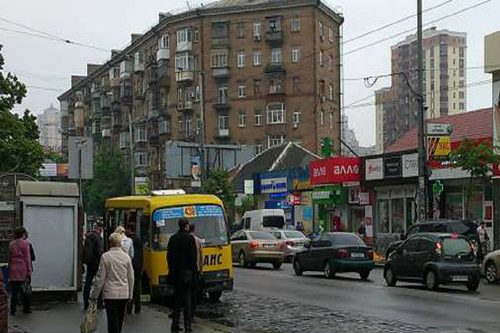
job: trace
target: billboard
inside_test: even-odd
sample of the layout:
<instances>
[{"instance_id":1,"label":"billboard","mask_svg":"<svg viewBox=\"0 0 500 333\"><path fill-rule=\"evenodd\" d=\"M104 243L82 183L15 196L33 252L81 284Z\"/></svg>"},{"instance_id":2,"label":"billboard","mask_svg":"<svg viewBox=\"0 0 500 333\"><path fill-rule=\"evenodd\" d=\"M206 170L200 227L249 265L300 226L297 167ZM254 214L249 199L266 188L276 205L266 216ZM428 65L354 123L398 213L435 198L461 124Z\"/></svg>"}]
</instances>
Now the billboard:
<instances>
[{"instance_id":1,"label":"billboard","mask_svg":"<svg viewBox=\"0 0 500 333\"><path fill-rule=\"evenodd\" d=\"M340 184L346 182L359 182L361 179L360 167L361 159L356 157L333 157L324 159L312 161L309 166L310 178L311 185Z\"/></svg>"},{"instance_id":2,"label":"billboard","mask_svg":"<svg viewBox=\"0 0 500 333\"><path fill-rule=\"evenodd\" d=\"M93 142L91 137L73 136L68 137L68 151L69 163L68 178L73 179L92 179L93 177Z\"/></svg>"}]
</instances>

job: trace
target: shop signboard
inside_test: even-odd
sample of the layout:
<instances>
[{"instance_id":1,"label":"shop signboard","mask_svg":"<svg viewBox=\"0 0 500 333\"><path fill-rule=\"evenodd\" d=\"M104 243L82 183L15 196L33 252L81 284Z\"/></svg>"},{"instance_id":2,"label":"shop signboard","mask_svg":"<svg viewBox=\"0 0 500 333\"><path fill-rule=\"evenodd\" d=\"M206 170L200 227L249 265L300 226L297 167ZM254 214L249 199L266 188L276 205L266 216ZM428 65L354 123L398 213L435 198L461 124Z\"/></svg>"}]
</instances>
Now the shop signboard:
<instances>
[{"instance_id":1,"label":"shop signboard","mask_svg":"<svg viewBox=\"0 0 500 333\"><path fill-rule=\"evenodd\" d=\"M377 158L373 159L368 159L366 160L365 173L365 179L368 180L376 180L383 179L384 174L383 171L383 159L381 158Z\"/></svg>"},{"instance_id":2,"label":"shop signboard","mask_svg":"<svg viewBox=\"0 0 500 333\"><path fill-rule=\"evenodd\" d=\"M393 157L388 157L384 159L384 177L387 178L400 178L402 174L402 169L401 156L395 156Z\"/></svg>"},{"instance_id":3,"label":"shop signboard","mask_svg":"<svg viewBox=\"0 0 500 333\"><path fill-rule=\"evenodd\" d=\"M287 177L278 177L276 178L261 179L260 182L260 192L263 193L277 193L286 192L287 190Z\"/></svg>"},{"instance_id":4,"label":"shop signboard","mask_svg":"<svg viewBox=\"0 0 500 333\"><path fill-rule=\"evenodd\" d=\"M248 194L249 195L254 194L254 180L244 180L244 194Z\"/></svg>"},{"instance_id":5,"label":"shop signboard","mask_svg":"<svg viewBox=\"0 0 500 333\"><path fill-rule=\"evenodd\" d=\"M413 177L417 177L418 175L418 153L414 153L412 154L406 154L402 156L402 177L404 178Z\"/></svg>"},{"instance_id":6,"label":"shop signboard","mask_svg":"<svg viewBox=\"0 0 500 333\"><path fill-rule=\"evenodd\" d=\"M302 191L311 190L312 186L310 180L309 171L309 167L306 167L302 168L296 168L292 170L292 182L293 190L298 191Z\"/></svg>"},{"instance_id":7,"label":"shop signboard","mask_svg":"<svg viewBox=\"0 0 500 333\"><path fill-rule=\"evenodd\" d=\"M361 180L360 167L361 159L356 157L332 157L324 159L312 161L309 166L310 172L310 181L312 185L339 184L346 182L357 182Z\"/></svg>"},{"instance_id":8,"label":"shop signboard","mask_svg":"<svg viewBox=\"0 0 500 333\"><path fill-rule=\"evenodd\" d=\"M57 175L57 164L55 163L43 163L41 169L40 167L39 173L41 177L56 177Z\"/></svg>"},{"instance_id":9,"label":"shop signboard","mask_svg":"<svg viewBox=\"0 0 500 333\"><path fill-rule=\"evenodd\" d=\"M287 193L286 199L287 203L292 206L301 205L301 197L300 193L289 193L288 195Z\"/></svg>"},{"instance_id":10,"label":"shop signboard","mask_svg":"<svg viewBox=\"0 0 500 333\"><path fill-rule=\"evenodd\" d=\"M149 194L149 181L148 177L135 177L135 194L138 195Z\"/></svg>"},{"instance_id":11,"label":"shop signboard","mask_svg":"<svg viewBox=\"0 0 500 333\"><path fill-rule=\"evenodd\" d=\"M427 123L427 135L450 135L452 132L452 126L453 125L449 124Z\"/></svg>"},{"instance_id":12,"label":"shop signboard","mask_svg":"<svg viewBox=\"0 0 500 333\"><path fill-rule=\"evenodd\" d=\"M342 190L341 185L334 185L330 186L326 186L314 188L312 195L312 199L314 203L319 204L334 204L347 203L347 192Z\"/></svg>"},{"instance_id":13,"label":"shop signboard","mask_svg":"<svg viewBox=\"0 0 500 333\"><path fill-rule=\"evenodd\" d=\"M427 143L428 161L448 159L451 152L451 140L450 136L427 136Z\"/></svg>"}]
</instances>

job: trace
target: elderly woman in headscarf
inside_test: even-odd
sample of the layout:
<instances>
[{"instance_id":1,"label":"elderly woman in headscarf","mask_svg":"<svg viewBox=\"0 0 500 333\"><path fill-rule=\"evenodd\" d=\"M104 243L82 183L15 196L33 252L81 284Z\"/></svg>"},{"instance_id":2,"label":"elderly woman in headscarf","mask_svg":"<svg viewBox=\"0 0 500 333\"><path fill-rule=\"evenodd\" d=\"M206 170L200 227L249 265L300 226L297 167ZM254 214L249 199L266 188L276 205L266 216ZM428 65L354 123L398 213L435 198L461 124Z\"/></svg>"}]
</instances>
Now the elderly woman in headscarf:
<instances>
[{"instance_id":1,"label":"elderly woman in headscarf","mask_svg":"<svg viewBox=\"0 0 500 333\"><path fill-rule=\"evenodd\" d=\"M129 255L132 260L134 256L134 253L133 240L126 235L126 232L124 227L123 226L119 226L115 229L115 233L121 234L122 238L122 244L121 246L124 251Z\"/></svg>"},{"instance_id":2,"label":"elderly woman in headscarf","mask_svg":"<svg viewBox=\"0 0 500 333\"><path fill-rule=\"evenodd\" d=\"M117 233L112 233L109 238L110 250L103 254L101 258L98 270L91 293L91 300L95 302L101 292L105 304L108 322L108 333L120 333L121 331L125 316L126 306L133 296L134 280L134 273L131 259L128 254L122 250L122 244L123 238L121 234Z\"/></svg>"}]
</instances>

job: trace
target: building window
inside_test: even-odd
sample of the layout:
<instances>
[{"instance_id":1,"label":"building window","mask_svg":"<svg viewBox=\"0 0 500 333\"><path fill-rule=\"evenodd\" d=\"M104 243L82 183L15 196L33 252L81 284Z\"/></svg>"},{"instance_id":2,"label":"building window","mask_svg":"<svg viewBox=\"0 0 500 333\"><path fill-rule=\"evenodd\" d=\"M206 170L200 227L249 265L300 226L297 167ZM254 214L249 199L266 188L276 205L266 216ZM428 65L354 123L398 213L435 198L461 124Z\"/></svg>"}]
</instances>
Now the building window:
<instances>
[{"instance_id":1,"label":"building window","mask_svg":"<svg viewBox=\"0 0 500 333\"><path fill-rule=\"evenodd\" d=\"M253 35L255 40L260 40L261 36L261 22L259 21L254 21L253 26Z\"/></svg>"},{"instance_id":2,"label":"building window","mask_svg":"<svg viewBox=\"0 0 500 333\"><path fill-rule=\"evenodd\" d=\"M280 145L284 143L284 135L280 134L276 135L269 135L268 138L268 148L270 148L274 146Z\"/></svg>"},{"instance_id":3,"label":"building window","mask_svg":"<svg viewBox=\"0 0 500 333\"><path fill-rule=\"evenodd\" d=\"M134 154L135 160L135 166L138 167L146 166L147 164L147 153L141 152L139 152Z\"/></svg>"},{"instance_id":4,"label":"building window","mask_svg":"<svg viewBox=\"0 0 500 333\"><path fill-rule=\"evenodd\" d=\"M301 60L301 51L300 47L297 47L292 49L292 62L295 63L299 63Z\"/></svg>"},{"instance_id":5,"label":"building window","mask_svg":"<svg viewBox=\"0 0 500 333\"><path fill-rule=\"evenodd\" d=\"M158 48L161 49L169 49L169 35L164 35L159 39L158 44Z\"/></svg>"},{"instance_id":6,"label":"building window","mask_svg":"<svg viewBox=\"0 0 500 333\"><path fill-rule=\"evenodd\" d=\"M300 124L301 120L301 111L300 106L297 106L294 111L293 118L293 123L297 125Z\"/></svg>"},{"instance_id":7,"label":"building window","mask_svg":"<svg viewBox=\"0 0 500 333\"><path fill-rule=\"evenodd\" d=\"M220 86L222 87L218 87L217 94L217 104L222 105L224 105L228 103L228 87L226 86Z\"/></svg>"},{"instance_id":8,"label":"building window","mask_svg":"<svg viewBox=\"0 0 500 333\"><path fill-rule=\"evenodd\" d=\"M229 116L227 115L219 115L218 118L218 129L221 130L228 130L229 128Z\"/></svg>"},{"instance_id":9,"label":"building window","mask_svg":"<svg viewBox=\"0 0 500 333\"><path fill-rule=\"evenodd\" d=\"M321 40L324 40L325 36L325 29L323 21L320 20L319 23L319 36Z\"/></svg>"},{"instance_id":10,"label":"building window","mask_svg":"<svg viewBox=\"0 0 500 333\"><path fill-rule=\"evenodd\" d=\"M459 88L464 88L464 80L460 80L459 83Z\"/></svg>"},{"instance_id":11,"label":"building window","mask_svg":"<svg viewBox=\"0 0 500 333\"><path fill-rule=\"evenodd\" d=\"M175 55L175 71L178 72L190 70L193 70L194 66L194 59L192 55L191 55L187 52L181 52Z\"/></svg>"},{"instance_id":12,"label":"building window","mask_svg":"<svg viewBox=\"0 0 500 333\"><path fill-rule=\"evenodd\" d=\"M246 87L245 85L240 83L239 85L238 83L238 98L245 98L246 96Z\"/></svg>"},{"instance_id":13,"label":"building window","mask_svg":"<svg viewBox=\"0 0 500 333\"><path fill-rule=\"evenodd\" d=\"M323 58L324 54L323 50L320 50L319 53L319 65L322 66L323 66Z\"/></svg>"},{"instance_id":14,"label":"building window","mask_svg":"<svg viewBox=\"0 0 500 333\"><path fill-rule=\"evenodd\" d=\"M329 115L329 128L332 129L333 129L333 112L330 112Z\"/></svg>"},{"instance_id":15,"label":"building window","mask_svg":"<svg viewBox=\"0 0 500 333\"><path fill-rule=\"evenodd\" d=\"M261 142L260 141L256 141L255 144L255 155L258 155L262 153L263 151L263 146Z\"/></svg>"},{"instance_id":16,"label":"building window","mask_svg":"<svg viewBox=\"0 0 500 333\"><path fill-rule=\"evenodd\" d=\"M196 133L197 135L201 134L203 125L203 122L201 118L198 118L197 123L197 129Z\"/></svg>"},{"instance_id":17,"label":"building window","mask_svg":"<svg viewBox=\"0 0 500 333\"><path fill-rule=\"evenodd\" d=\"M459 93L459 98L461 99L465 98L465 92L461 91Z\"/></svg>"},{"instance_id":18,"label":"building window","mask_svg":"<svg viewBox=\"0 0 500 333\"><path fill-rule=\"evenodd\" d=\"M262 62L261 58L262 54L260 50L254 50L253 57L253 62L254 66L259 66L263 63Z\"/></svg>"},{"instance_id":19,"label":"building window","mask_svg":"<svg viewBox=\"0 0 500 333\"><path fill-rule=\"evenodd\" d=\"M239 111L238 118L238 126L241 127L246 127L246 112L244 111Z\"/></svg>"},{"instance_id":20,"label":"building window","mask_svg":"<svg viewBox=\"0 0 500 333\"><path fill-rule=\"evenodd\" d=\"M332 55L329 56L330 67L330 71L332 71L333 73L334 67L334 56Z\"/></svg>"},{"instance_id":21,"label":"building window","mask_svg":"<svg viewBox=\"0 0 500 333\"><path fill-rule=\"evenodd\" d=\"M191 41L191 29L189 28L185 28L177 31L177 44L186 43Z\"/></svg>"},{"instance_id":22,"label":"building window","mask_svg":"<svg viewBox=\"0 0 500 333\"><path fill-rule=\"evenodd\" d=\"M320 80L319 83L319 95L321 99L324 99L326 95L325 88L325 82L324 80Z\"/></svg>"},{"instance_id":23,"label":"building window","mask_svg":"<svg viewBox=\"0 0 500 333\"><path fill-rule=\"evenodd\" d=\"M244 38L244 29L245 27L244 22L238 22L237 25L237 37L240 38Z\"/></svg>"},{"instance_id":24,"label":"building window","mask_svg":"<svg viewBox=\"0 0 500 333\"><path fill-rule=\"evenodd\" d=\"M292 32L300 32L300 18L298 17L292 19Z\"/></svg>"},{"instance_id":25,"label":"building window","mask_svg":"<svg viewBox=\"0 0 500 333\"><path fill-rule=\"evenodd\" d=\"M198 29L194 29L193 34L193 41L196 43L200 42L199 41L199 33Z\"/></svg>"},{"instance_id":26,"label":"building window","mask_svg":"<svg viewBox=\"0 0 500 333\"><path fill-rule=\"evenodd\" d=\"M465 104L462 102L460 102L459 105L459 110L465 110Z\"/></svg>"},{"instance_id":27,"label":"building window","mask_svg":"<svg viewBox=\"0 0 500 333\"><path fill-rule=\"evenodd\" d=\"M170 134L170 120L168 119L162 119L158 124L158 133L161 134Z\"/></svg>"},{"instance_id":28,"label":"building window","mask_svg":"<svg viewBox=\"0 0 500 333\"><path fill-rule=\"evenodd\" d=\"M229 54L228 50L217 50L217 49L211 51L211 67L214 68L228 67L229 59Z\"/></svg>"},{"instance_id":29,"label":"building window","mask_svg":"<svg viewBox=\"0 0 500 333\"><path fill-rule=\"evenodd\" d=\"M179 133L183 133L184 131L184 120L182 116L179 116L178 119L178 129Z\"/></svg>"},{"instance_id":30,"label":"building window","mask_svg":"<svg viewBox=\"0 0 500 333\"><path fill-rule=\"evenodd\" d=\"M465 51L464 47L460 47L459 50L459 57L463 58L465 55Z\"/></svg>"},{"instance_id":31,"label":"building window","mask_svg":"<svg viewBox=\"0 0 500 333\"><path fill-rule=\"evenodd\" d=\"M228 38L228 24L224 22L216 22L218 23L213 23L212 28L212 36L217 39L220 38Z\"/></svg>"},{"instance_id":32,"label":"building window","mask_svg":"<svg viewBox=\"0 0 500 333\"><path fill-rule=\"evenodd\" d=\"M190 137L193 133L193 120L192 116L188 115L187 117L186 115L186 127L185 125L186 131L186 136Z\"/></svg>"},{"instance_id":33,"label":"building window","mask_svg":"<svg viewBox=\"0 0 500 333\"><path fill-rule=\"evenodd\" d=\"M255 111L254 118L254 125L257 126L261 126L262 124L262 112L260 111Z\"/></svg>"},{"instance_id":34,"label":"building window","mask_svg":"<svg viewBox=\"0 0 500 333\"><path fill-rule=\"evenodd\" d=\"M147 138L146 137L146 128L145 124L140 124L135 126L134 137L134 142L145 142Z\"/></svg>"},{"instance_id":35,"label":"building window","mask_svg":"<svg viewBox=\"0 0 500 333\"><path fill-rule=\"evenodd\" d=\"M324 125L324 118L325 114L324 110L321 110L320 115L320 125Z\"/></svg>"},{"instance_id":36,"label":"building window","mask_svg":"<svg viewBox=\"0 0 500 333\"><path fill-rule=\"evenodd\" d=\"M460 69L459 72L459 77L464 77L465 76L465 72L464 69Z\"/></svg>"},{"instance_id":37,"label":"building window","mask_svg":"<svg viewBox=\"0 0 500 333\"><path fill-rule=\"evenodd\" d=\"M334 42L334 32L333 28L329 27L328 32L329 30L329 42L332 43Z\"/></svg>"},{"instance_id":38,"label":"building window","mask_svg":"<svg viewBox=\"0 0 500 333\"><path fill-rule=\"evenodd\" d=\"M267 21L267 31L272 33L281 31L281 18L279 17L275 17L273 18L269 18Z\"/></svg>"},{"instance_id":39,"label":"building window","mask_svg":"<svg viewBox=\"0 0 500 333\"><path fill-rule=\"evenodd\" d=\"M281 77L271 77L269 81L269 89L270 87L269 93L272 94L279 94L284 93L284 85L283 78Z\"/></svg>"},{"instance_id":40,"label":"building window","mask_svg":"<svg viewBox=\"0 0 500 333\"><path fill-rule=\"evenodd\" d=\"M244 51L239 51L237 54L237 64L238 68L246 67L245 66L246 64L245 53Z\"/></svg>"},{"instance_id":41,"label":"building window","mask_svg":"<svg viewBox=\"0 0 500 333\"><path fill-rule=\"evenodd\" d=\"M273 48L271 51L271 63L274 64L281 64L282 62L282 57L281 48Z\"/></svg>"},{"instance_id":42,"label":"building window","mask_svg":"<svg viewBox=\"0 0 500 333\"><path fill-rule=\"evenodd\" d=\"M119 147L121 148L125 148L129 146L130 141L130 137L129 132L121 132L119 138Z\"/></svg>"},{"instance_id":43,"label":"building window","mask_svg":"<svg viewBox=\"0 0 500 333\"><path fill-rule=\"evenodd\" d=\"M272 103L267 106L267 124L284 124L285 122L286 116L285 107L284 103Z\"/></svg>"},{"instance_id":44,"label":"building window","mask_svg":"<svg viewBox=\"0 0 500 333\"><path fill-rule=\"evenodd\" d=\"M261 95L261 80L259 79L254 79L254 95L257 96Z\"/></svg>"},{"instance_id":45,"label":"building window","mask_svg":"<svg viewBox=\"0 0 500 333\"><path fill-rule=\"evenodd\" d=\"M293 92L296 96L297 95L301 94L301 81L299 76L294 76L292 80Z\"/></svg>"},{"instance_id":46,"label":"building window","mask_svg":"<svg viewBox=\"0 0 500 333\"><path fill-rule=\"evenodd\" d=\"M334 96L334 92L333 85L331 84L329 84L329 100L331 100L332 101Z\"/></svg>"}]
</instances>

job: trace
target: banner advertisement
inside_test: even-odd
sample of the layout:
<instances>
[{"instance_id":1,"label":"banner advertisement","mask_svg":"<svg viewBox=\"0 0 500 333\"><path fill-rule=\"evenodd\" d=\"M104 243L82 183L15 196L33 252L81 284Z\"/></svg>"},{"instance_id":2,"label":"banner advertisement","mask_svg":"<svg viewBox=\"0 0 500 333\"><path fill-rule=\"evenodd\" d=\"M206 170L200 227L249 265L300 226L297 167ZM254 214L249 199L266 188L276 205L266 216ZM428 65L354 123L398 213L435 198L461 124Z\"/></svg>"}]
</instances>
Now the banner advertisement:
<instances>
[{"instance_id":1,"label":"banner advertisement","mask_svg":"<svg viewBox=\"0 0 500 333\"><path fill-rule=\"evenodd\" d=\"M374 180L383 179L384 174L383 171L383 159L381 158L378 158L374 159L368 159L366 160L365 171L365 176L366 180Z\"/></svg>"},{"instance_id":2,"label":"banner advertisement","mask_svg":"<svg viewBox=\"0 0 500 333\"><path fill-rule=\"evenodd\" d=\"M148 177L135 177L135 194L138 195L144 195L149 194L149 181Z\"/></svg>"},{"instance_id":3,"label":"banner advertisement","mask_svg":"<svg viewBox=\"0 0 500 333\"><path fill-rule=\"evenodd\" d=\"M324 159L312 161L309 166L310 170L310 182L312 185L341 184L345 182L359 182L361 179L360 169L361 159L356 157L332 157Z\"/></svg>"}]
</instances>

